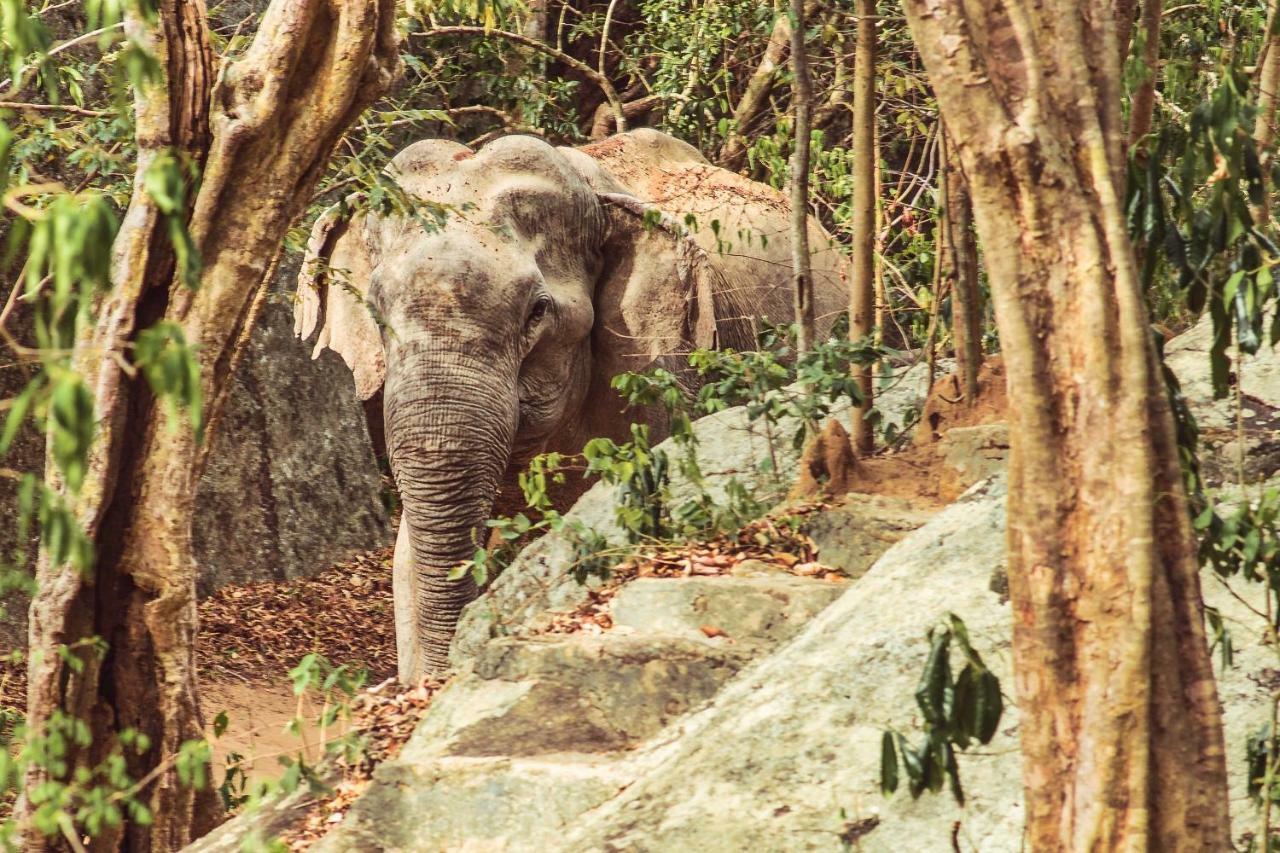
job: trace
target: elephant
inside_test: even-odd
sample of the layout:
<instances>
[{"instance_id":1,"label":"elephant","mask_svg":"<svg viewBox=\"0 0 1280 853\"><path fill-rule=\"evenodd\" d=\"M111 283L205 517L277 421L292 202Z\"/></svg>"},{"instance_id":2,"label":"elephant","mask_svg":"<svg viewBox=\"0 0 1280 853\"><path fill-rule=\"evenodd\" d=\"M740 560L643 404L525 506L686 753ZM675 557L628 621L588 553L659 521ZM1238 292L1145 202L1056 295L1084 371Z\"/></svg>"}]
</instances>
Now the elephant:
<instances>
[{"instance_id":1,"label":"elephant","mask_svg":"<svg viewBox=\"0 0 1280 853\"><path fill-rule=\"evenodd\" d=\"M535 136L506 135L477 150L441 138L416 142L394 156L385 173L418 209L352 212L360 206L349 200L322 214L312 229L297 292L295 333L305 340L319 329L312 357L328 347L346 360L361 400L380 401L386 449L403 510L393 560L398 667L402 681L447 670L448 650L461 611L478 593L473 580L448 580L449 570L470 557L495 506L512 506L518 497L517 474L540 452L576 453L594 436L625 440L634 421L650 423L656 441L666 428L662 412L628 411L609 381L621 373L669 363L694 347L754 348L758 318L788 321L793 316L788 201L774 189L712 165L691 146L656 130L639 129L579 148L556 147ZM840 248L810 217L815 316L823 334L848 303Z\"/></svg>"}]
</instances>

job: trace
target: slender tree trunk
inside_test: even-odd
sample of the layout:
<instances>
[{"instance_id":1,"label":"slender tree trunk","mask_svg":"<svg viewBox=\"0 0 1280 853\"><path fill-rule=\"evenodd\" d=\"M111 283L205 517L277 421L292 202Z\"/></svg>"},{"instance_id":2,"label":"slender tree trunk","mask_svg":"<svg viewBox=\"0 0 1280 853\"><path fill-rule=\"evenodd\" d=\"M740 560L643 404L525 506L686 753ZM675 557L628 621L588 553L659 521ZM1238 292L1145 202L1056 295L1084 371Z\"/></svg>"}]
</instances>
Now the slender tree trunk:
<instances>
[{"instance_id":1,"label":"slender tree trunk","mask_svg":"<svg viewBox=\"0 0 1280 853\"><path fill-rule=\"evenodd\" d=\"M97 327L77 345L74 359L95 395L95 411L102 425L76 511L98 554L92 578L41 564L31 614L31 649L28 721L39 729L59 710L88 724L93 744L71 749L69 768L92 767L120 746L119 733L128 727L150 736L151 748L139 756L125 749L130 778L152 780L142 790L155 822L150 827L131 822L94 840L95 850L175 851L210 827L217 810L214 794L181 784L172 764L182 742L203 738L193 659L196 618L191 526L195 489L231 376L287 227L301 214L340 136L365 106L389 86L398 64L392 0L278 0L269 7L250 50L223 70L216 86L203 1L161 0L155 24L131 17L128 29L151 45L167 75L166 84L137 94L138 168L134 194L114 247L113 289L100 306ZM186 423L174 423L142 379L129 376L119 367L138 333L162 319L178 326L196 351L209 428L200 447ZM141 177L158 155L173 147L203 166L201 183L193 198L188 230L203 260L198 290L177 284L166 229ZM105 658L81 649L75 668L52 649L90 636L106 641ZM61 849L30 830L26 849ZM28 791L46 779L47 769L33 766L26 781Z\"/></svg>"},{"instance_id":2,"label":"slender tree trunk","mask_svg":"<svg viewBox=\"0 0 1280 853\"><path fill-rule=\"evenodd\" d=\"M1261 61L1258 71L1258 112L1255 122L1254 139L1263 164L1269 164L1272 158L1270 150L1275 141L1277 92L1280 87L1280 28L1277 24L1277 0L1270 1ZM1261 225L1270 219L1270 187L1267 178L1268 170L1263 168L1263 182L1265 203L1252 209L1255 221Z\"/></svg>"},{"instance_id":3,"label":"slender tree trunk","mask_svg":"<svg viewBox=\"0 0 1280 853\"><path fill-rule=\"evenodd\" d=\"M793 71L794 149L790 164L791 211L794 316L798 328L797 349L802 353L812 348L814 329L814 308L808 228L811 111L812 96L805 36L804 0L790 0L790 14L792 18L791 45Z\"/></svg>"},{"instance_id":4,"label":"slender tree trunk","mask_svg":"<svg viewBox=\"0 0 1280 853\"><path fill-rule=\"evenodd\" d=\"M976 400L978 392L978 375L982 360L982 315L977 246L972 220L972 202L967 181L945 127L940 130L941 136L945 208L944 223L949 275L952 285L952 315L956 368L965 402L970 405Z\"/></svg>"},{"instance_id":5,"label":"slender tree trunk","mask_svg":"<svg viewBox=\"0 0 1280 853\"><path fill-rule=\"evenodd\" d=\"M1140 17L1140 30L1143 36L1142 58L1146 75L1132 97L1128 137L1130 149L1134 148L1151 130L1153 120L1156 88L1159 80L1160 58L1160 31L1164 0L1143 0Z\"/></svg>"},{"instance_id":6,"label":"slender tree trunk","mask_svg":"<svg viewBox=\"0 0 1280 853\"><path fill-rule=\"evenodd\" d=\"M1172 418L1150 336L1121 201L1125 162L1114 10L1110 2L982 4L960 0L905 0L908 19L970 183L1008 372L1010 436L1008 567L1014 622L1015 687L1020 711L1028 846L1032 850L1222 850L1230 848L1222 720L1204 628L1196 553L1179 466Z\"/></svg>"},{"instance_id":7,"label":"slender tree trunk","mask_svg":"<svg viewBox=\"0 0 1280 853\"><path fill-rule=\"evenodd\" d=\"M856 0L855 11L857 18L853 79L852 154L853 182L851 204L851 256L849 334L851 340L860 340L873 333L875 320L875 258L876 220L875 102L876 0ZM870 365L854 365L851 371L863 394L863 404L852 411L851 440L857 455L864 456L872 452L874 435L866 416L873 403L873 385Z\"/></svg>"},{"instance_id":8,"label":"slender tree trunk","mask_svg":"<svg viewBox=\"0 0 1280 853\"><path fill-rule=\"evenodd\" d=\"M1140 0L1114 0L1114 11L1116 26L1116 36L1117 52L1122 68L1130 50L1135 19L1137 13Z\"/></svg>"}]
</instances>

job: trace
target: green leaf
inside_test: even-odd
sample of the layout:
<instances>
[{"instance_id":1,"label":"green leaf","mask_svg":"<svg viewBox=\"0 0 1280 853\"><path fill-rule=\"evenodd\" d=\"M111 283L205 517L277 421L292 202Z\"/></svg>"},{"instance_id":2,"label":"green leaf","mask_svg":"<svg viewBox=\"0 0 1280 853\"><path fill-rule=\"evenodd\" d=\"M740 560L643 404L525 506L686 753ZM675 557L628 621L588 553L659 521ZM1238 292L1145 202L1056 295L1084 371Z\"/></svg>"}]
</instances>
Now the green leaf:
<instances>
[{"instance_id":1,"label":"green leaf","mask_svg":"<svg viewBox=\"0 0 1280 853\"><path fill-rule=\"evenodd\" d=\"M932 645L915 697L918 705L926 721L931 724L937 725L945 723L945 694L950 681L949 662L949 647L951 636L948 630L934 630L931 635Z\"/></svg>"},{"instance_id":2,"label":"green leaf","mask_svg":"<svg viewBox=\"0 0 1280 853\"><path fill-rule=\"evenodd\" d=\"M1003 713L1003 701L998 678L990 670L985 670L978 675L976 716L978 725L976 732L979 741L984 745L990 742L997 730Z\"/></svg>"},{"instance_id":3,"label":"green leaf","mask_svg":"<svg viewBox=\"0 0 1280 853\"><path fill-rule=\"evenodd\" d=\"M888 796L896 791L899 783L899 774L897 752L894 745L895 741L893 732L885 730L882 739L881 770L881 779L880 786L883 795Z\"/></svg>"},{"instance_id":4,"label":"green leaf","mask_svg":"<svg viewBox=\"0 0 1280 853\"><path fill-rule=\"evenodd\" d=\"M13 402L5 422L3 430L0 434L0 455L7 453L29 411L38 391L44 386L39 377L31 381Z\"/></svg>"}]
</instances>

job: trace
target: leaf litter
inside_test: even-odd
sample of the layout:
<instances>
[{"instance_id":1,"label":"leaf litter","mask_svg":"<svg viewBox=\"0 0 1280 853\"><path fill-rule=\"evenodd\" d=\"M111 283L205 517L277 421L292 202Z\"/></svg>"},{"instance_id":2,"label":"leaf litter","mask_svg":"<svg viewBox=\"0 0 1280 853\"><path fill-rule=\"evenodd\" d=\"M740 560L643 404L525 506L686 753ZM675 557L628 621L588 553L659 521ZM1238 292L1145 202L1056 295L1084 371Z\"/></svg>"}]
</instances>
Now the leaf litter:
<instances>
[{"instance_id":1,"label":"leaf litter","mask_svg":"<svg viewBox=\"0 0 1280 853\"><path fill-rule=\"evenodd\" d=\"M734 533L722 533L704 541L690 542L660 542L642 546L638 554L614 567L602 585L590 591L586 601L573 611L552 614L543 632L548 634L601 633L613 628L613 620L610 611L612 600L623 585L637 578L725 577L737 574L748 562L761 563L766 570L838 582L846 580L844 572L820 563L817 543L804 532L806 518L833 506L827 501L808 501L786 506L747 524ZM719 629L709 626L702 631L714 637Z\"/></svg>"}]
</instances>

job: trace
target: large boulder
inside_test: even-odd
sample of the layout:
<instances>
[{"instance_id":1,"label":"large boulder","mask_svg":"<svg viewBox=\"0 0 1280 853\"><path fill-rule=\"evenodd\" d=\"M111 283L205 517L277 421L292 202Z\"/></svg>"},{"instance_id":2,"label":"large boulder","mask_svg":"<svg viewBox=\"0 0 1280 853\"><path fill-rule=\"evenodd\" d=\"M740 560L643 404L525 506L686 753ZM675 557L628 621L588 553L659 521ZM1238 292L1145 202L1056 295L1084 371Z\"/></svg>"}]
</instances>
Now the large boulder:
<instances>
[{"instance_id":1,"label":"large boulder","mask_svg":"<svg viewBox=\"0 0 1280 853\"><path fill-rule=\"evenodd\" d=\"M201 570L202 595L230 583L286 579L319 572L352 553L384 545L389 536L382 480L349 369L329 350L313 361L307 345L294 338L291 297L300 259L295 256L283 261L239 368L198 494L193 538Z\"/></svg>"},{"instance_id":2,"label":"large boulder","mask_svg":"<svg viewBox=\"0 0 1280 853\"><path fill-rule=\"evenodd\" d=\"M541 630L548 613L570 609L583 601L598 582L578 583L566 569L577 558L574 541L570 533L548 533L524 549L483 595L464 610L449 654L457 665L470 660L492 638ZM701 418L694 423L698 464L704 476L700 486L716 501L726 501L731 482L740 485L763 502L774 502L784 496L795 479L801 456L791 439L801 423L788 417L773 425L749 418L745 407L738 406ZM852 574L861 574L887 546L924 521L918 509L888 498L850 505L842 515L822 522L814 535L829 542L834 564ZM909 425L923 405L928 384L923 363L883 376L884 388L875 403L884 423L900 430ZM615 519L616 487L598 481L566 515L616 546L625 540ZM676 501L694 496L696 487L673 465L671 491ZM830 418L848 418L848 404L835 407ZM670 453L682 453L670 439L659 446ZM838 532L849 536L837 545Z\"/></svg>"}]
</instances>

